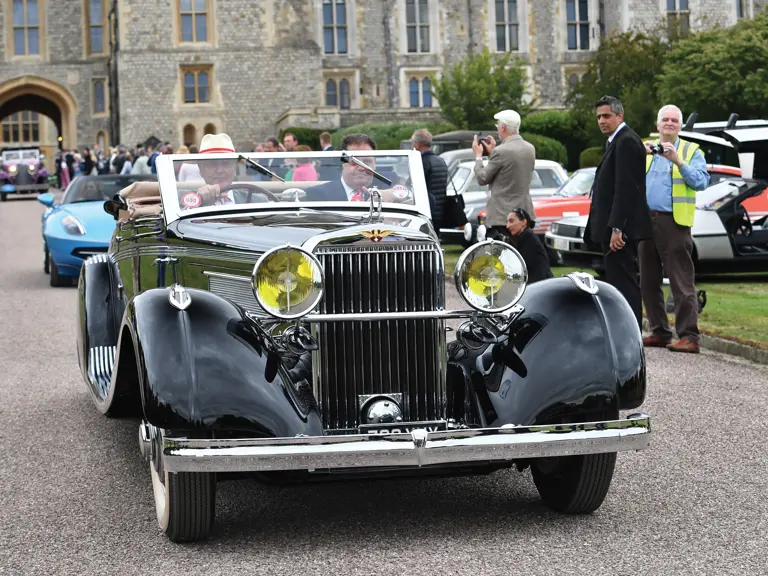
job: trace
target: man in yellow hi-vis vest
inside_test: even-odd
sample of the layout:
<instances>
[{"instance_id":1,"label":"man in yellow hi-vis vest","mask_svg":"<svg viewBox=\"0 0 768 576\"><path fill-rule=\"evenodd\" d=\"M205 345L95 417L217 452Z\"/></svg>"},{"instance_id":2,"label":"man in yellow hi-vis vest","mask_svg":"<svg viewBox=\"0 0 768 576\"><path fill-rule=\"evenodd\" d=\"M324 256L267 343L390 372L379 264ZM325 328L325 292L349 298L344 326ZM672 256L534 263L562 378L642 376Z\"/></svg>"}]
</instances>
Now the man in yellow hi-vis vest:
<instances>
[{"instance_id":1,"label":"man in yellow hi-vis vest","mask_svg":"<svg viewBox=\"0 0 768 576\"><path fill-rule=\"evenodd\" d=\"M671 351L699 353L698 305L695 288L695 276L692 255L693 245L691 231L694 222L696 191L706 189L710 180L704 155L697 144L679 138L683 118L680 109L672 104L660 108L657 119L657 127L660 137L658 141L645 143L648 154L646 165L646 195L653 222L653 238L640 242L638 250L642 298L652 334L643 338L644 346L665 347ZM675 306L675 328L680 340L672 344L672 334L666 314L662 289L664 273L669 279Z\"/></svg>"}]
</instances>

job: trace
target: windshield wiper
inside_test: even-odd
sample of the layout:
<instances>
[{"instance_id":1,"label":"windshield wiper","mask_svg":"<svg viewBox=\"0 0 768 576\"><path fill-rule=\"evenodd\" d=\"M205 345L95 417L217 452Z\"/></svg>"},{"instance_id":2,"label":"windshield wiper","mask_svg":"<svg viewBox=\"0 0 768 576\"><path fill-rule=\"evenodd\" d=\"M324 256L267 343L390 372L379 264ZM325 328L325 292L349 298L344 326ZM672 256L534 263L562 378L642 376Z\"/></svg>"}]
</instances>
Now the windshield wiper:
<instances>
[{"instance_id":1,"label":"windshield wiper","mask_svg":"<svg viewBox=\"0 0 768 576\"><path fill-rule=\"evenodd\" d=\"M248 158L242 155L239 155L238 158L244 160L244 161L262 174L278 179L281 182L285 182L285 180L267 168Z\"/></svg>"},{"instance_id":2,"label":"windshield wiper","mask_svg":"<svg viewBox=\"0 0 768 576\"><path fill-rule=\"evenodd\" d=\"M351 162L379 179L388 185L392 186L392 181L379 173L354 157L350 156L343 152L340 159L342 163L347 163Z\"/></svg>"}]
</instances>

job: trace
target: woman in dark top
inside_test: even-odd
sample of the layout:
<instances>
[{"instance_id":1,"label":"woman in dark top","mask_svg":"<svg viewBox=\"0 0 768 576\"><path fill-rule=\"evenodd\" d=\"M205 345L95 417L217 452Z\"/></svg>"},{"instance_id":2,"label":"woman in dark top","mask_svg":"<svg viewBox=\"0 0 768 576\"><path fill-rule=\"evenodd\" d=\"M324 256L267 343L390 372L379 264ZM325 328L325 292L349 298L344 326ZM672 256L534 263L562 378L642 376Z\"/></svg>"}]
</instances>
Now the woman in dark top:
<instances>
[{"instance_id":1,"label":"woman in dark top","mask_svg":"<svg viewBox=\"0 0 768 576\"><path fill-rule=\"evenodd\" d=\"M512 244L522 256L527 266L529 284L553 277L549 264L549 260L547 252L539 239L532 231L535 223L531 219L529 214L524 209L518 208L508 214L506 227L512 237Z\"/></svg>"}]
</instances>

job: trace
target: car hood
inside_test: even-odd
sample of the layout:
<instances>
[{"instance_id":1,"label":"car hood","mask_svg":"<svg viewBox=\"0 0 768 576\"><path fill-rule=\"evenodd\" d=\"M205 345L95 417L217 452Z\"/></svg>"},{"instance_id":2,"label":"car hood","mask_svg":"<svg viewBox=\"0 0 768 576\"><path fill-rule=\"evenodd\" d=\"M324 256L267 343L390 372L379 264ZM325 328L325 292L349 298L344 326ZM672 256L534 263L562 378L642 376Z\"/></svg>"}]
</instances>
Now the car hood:
<instances>
[{"instance_id":1,"label":"car hood","mask_svg":"<svg viewBox=\"0 0 768 576\"><path fill-rule=\"evenodd\" d=\"M577 216L565 218L557 221L558 224L570 225L575 226L581 227L585 227L589 218L588 214L583 216Z\"/></svg>"},{"instance_id":2,"label":"car hood","mask_svg":"<svg viewBox=\"0 0 768 576\"><path fill-rule=\"evenodd\" d=\"M49 214L47 221L55 219L59 221L68 215L75 217L82 225L86 231L86 236L89 241L109 243L116 224L114 218L104 211L104 200L98 201L84 202L60 205L58 209Z\"/></svg>"},{"instance_id":3,"label":"car hood","mask_svg":"<svg viewBox=\"0 0 768 576\"><path fill-rule=\"evenodd\" d=\"M286 244L300 246L310 239L323 234L366 225L365 212L338 213L323 211L309 211L303 212L273 212L208 216L184 218L173 223L171 230L179 237L185 240L257 252L261 252ZM430 226L422 216L400 213L384 213L383 222L371 224L370 228L387 230L400 227L429 234Z\"/></svg>"},{"instance_id":4,"label":"car hood","mask_svg":"<svg viewBox=\"0 0 768 576\"><path fill-rule=\"evenodd\" d=\"M583 196L566 198L564 197L559 197L543 199L534 199L533 204L537 214L541 212L550 213L561 213L573 209L588 206L590 202L590 198Z\"/></svg>"}]
</instances>

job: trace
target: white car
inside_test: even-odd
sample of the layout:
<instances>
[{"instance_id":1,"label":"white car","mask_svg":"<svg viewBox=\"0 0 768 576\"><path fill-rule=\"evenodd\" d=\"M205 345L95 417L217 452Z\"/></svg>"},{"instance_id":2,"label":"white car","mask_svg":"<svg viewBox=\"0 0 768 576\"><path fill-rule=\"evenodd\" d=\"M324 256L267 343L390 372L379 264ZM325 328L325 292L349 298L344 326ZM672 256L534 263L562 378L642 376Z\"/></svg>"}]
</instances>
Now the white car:
<instances>
[{"instance_id":1,"label":"white car","mask_svg":"<svg viewBox=\"0 0 768 576\"><path fill-rule=\"evenodd\" d=\"M718 182L697 194L695 215L692 237L694 246L693 255L697 271L747 271L768 270L768 182L761 180L732 178ZM584 231L589 216L580 216L563 219L553 224L545 236L546 245L559 253L564 265L578 266L601 270L603 265L602 255L598 247L584 241Z\"/></svg>"},{"instance_id":2,"label":"white car","mask_svg":"<svg viewBox=\"0 0 768 576\"><path fill-rule=\"evenodd\" d=\"M447 195L460 195L464 198L465 211L469 224L463 228L449 229L441 229L440 234L446 241L459 240L462 244L469 245L478 240L477 233L478 226L485 217L485 210L487 202L490 198L490 191L488 185L479 185L474 172L474 161L460 163L450 176L447 188ZM530 192L533 199L552 196L568 178L568 174L560 164L554 161L536 159L531 184ZM484 158L484 166L488 160Z\"/></svg>"}]
</instances>

